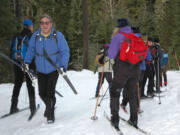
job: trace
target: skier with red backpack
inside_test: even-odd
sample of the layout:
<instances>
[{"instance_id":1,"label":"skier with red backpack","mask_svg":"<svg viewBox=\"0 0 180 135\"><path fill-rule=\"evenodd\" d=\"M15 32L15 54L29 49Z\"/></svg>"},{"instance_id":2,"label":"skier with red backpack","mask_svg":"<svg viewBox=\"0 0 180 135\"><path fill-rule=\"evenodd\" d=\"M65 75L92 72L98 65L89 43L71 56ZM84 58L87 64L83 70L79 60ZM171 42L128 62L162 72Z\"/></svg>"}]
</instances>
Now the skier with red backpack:
<instances>
[{"instance_id":1,"label":"skier with red backpack","mask_svg":"<svg viewBox=\"0 0 180 135\"><path fill-rule=\"evenodd\" d=\"M140 70L139 65L142 60L144 60L147 55L147 47L142 39L139 38L133 34L128 20L127 18L121 18L117 20L117 24L118 24L114 31L112 36L112 40L110 46L109 45L108 55L111 59L115 59L115 63L113 67L114 75L110 92L110 98L111 120L111 124L117 129L119 129L119 101L120 93L122 89L126 84L127 88L127 93L130 105L130 118L128 121L128 123L135 127L137 127L138 116L137 115L137 91L136 87L138 80L140 72Z\"/></svg>"},{"instance_id":2,"label":"skier with red backpack","mask_svg":"<svg viewBox=\"0 0 180 135\"><path fill-rule=\"evenodd\" d=\"M143 95L144 95L144 91L142 91L142 82L144 75L146 69L145 60L148 61L149 61L153 58L152 57L150 53L149 49L147 49L147 55L146 59L140 62L140 68L139 81L137 87L137 91L136 89L138 96L138 100L137 98L138 104L138 110L139 114L141 112L140 105L140 96ZM126 112L127 112L126 107L127 104L129 100L128 99L126 87L127 87L126 85L123 91L123 97L121 105L121 108ZM141 38L145 41L147 41L147 34L145 33L144 32L141 36L139 27L131 27L133 31L136 36ZM147 42L146 43L147 45Z\"/></svg>"}]
</instances>

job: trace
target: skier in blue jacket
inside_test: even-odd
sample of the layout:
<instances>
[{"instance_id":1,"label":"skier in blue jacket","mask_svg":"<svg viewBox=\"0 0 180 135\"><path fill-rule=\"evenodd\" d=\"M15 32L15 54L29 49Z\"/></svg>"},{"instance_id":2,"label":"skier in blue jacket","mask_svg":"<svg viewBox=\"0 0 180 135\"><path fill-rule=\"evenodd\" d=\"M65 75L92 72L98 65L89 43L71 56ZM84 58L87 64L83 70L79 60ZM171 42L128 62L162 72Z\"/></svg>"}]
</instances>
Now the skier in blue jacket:
<instances>
[{"instance_id":1,"label":"skier in blue jacket","mask_svg":"<svg viewBox=\"0 0 180 135\"><path fill-rule=\"evenodd\" d=\"M67 70L70 53L69 55L69 48L67 42L65 38L61 32L56 32L53 27L52 25L53 23L52 19L49 15L45 14L40 17L40 27L32 36L29 43L29 47L26 56L25 60L26 66L28 69L28 65L32 60L35 56L35 61L36 67L38 74L38 82L39 94L44 103L45 103L46 107L44 114L45 117L47 117L47 122L49 123L53 123L55 119L54 112L54 107L56 102L55 93L55 89L59 73L57 72L55 67L45 58L43 51L44 50L46 51L48 55L56 65L63 69L64 73Z\"/></svg>"},{"instance_id":2,"label":"skier in blue jacket","mask_svg":"<svg viewBox=\"0 0 180 135\"><path fill-rule=\"evenodd\" d=\"M34 115L35 111L36 111L35 94L35 90L32 84L32 80L30 79L29 75L16 65L14 63L14 78L15 76L13 91L11 100L10 115L19 111L18 106L18 99L20 92L20 91L25 77L29 98L29 106L31 114L29 115ZM28 46L28 43L32 35L33 29L33 24L32 20L28 19L25 19L23 22L23 30L19 33L16 34L11 41L10 45L10 57L14 60L21 65L23 65L27 50ZM29 68L33 70L35 69L34 59L33 61L29 63Z\"/></svg>"}]
</instances>

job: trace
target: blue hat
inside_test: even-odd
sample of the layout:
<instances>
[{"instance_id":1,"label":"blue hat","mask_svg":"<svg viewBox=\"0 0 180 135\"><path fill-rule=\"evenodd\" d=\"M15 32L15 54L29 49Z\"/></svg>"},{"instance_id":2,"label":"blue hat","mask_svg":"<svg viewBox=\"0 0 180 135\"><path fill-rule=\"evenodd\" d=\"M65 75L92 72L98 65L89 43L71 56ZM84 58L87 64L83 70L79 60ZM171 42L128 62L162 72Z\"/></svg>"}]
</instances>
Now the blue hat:
<instances>
[{"instance_id":1,"label":"blue hat","mask_svg":"<svg viewBox=\"0 0 180 135\"><path fill-rule=\"evenodd\" d=\"M23 23L23 25L29 26L33 25L33 22L29 19L25 19Z\"/></svg>"},{"instance_id":2,"label":"blue hat","mask_svg":"<svg viewBox=\"0 0 180 135\"><path fill-rule=\"evenodd\" d=\"M115 27L123 27L131 25L130 24L127 18L119 18L117 21L117 26Z\"/></svg>"}]
</instances>

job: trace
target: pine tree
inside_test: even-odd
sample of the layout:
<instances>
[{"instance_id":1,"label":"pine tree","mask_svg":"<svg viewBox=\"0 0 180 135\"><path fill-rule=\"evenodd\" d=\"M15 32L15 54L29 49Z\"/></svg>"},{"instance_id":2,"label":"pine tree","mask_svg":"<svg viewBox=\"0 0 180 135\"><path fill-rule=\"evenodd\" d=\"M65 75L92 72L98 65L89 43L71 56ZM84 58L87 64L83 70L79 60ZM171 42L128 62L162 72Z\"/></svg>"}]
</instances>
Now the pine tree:
<instances>
[{"instance_id":1,"label":"pine tree","mask_svg":"<svg viewBox=\"0 0 180 135\"><path fill-rule=\"evenodd\" d=\"M68 41L70 49L71 55L70 59L69 68L78 70L82 69L83 63L83 59L82 54L83 56L82 35L82 4L81 0L75 0L77 1L72 1L71 4L69 20L69 22L67 22L68 28L67 26Z\"/></svg>"},{"instance_id":2,"label":"pine tree","mask_svg":"<svg viewBox=\"0 0 180 135\"><path fill-rule=\"evenodd\" d=\"M11 1L1 0L0 11L0 32L0 52L4 53L8 55L9 53L9 42L12 37L12 36L16 31L17 22L15 20L14 22L15 18L13 15L11 8ZM0 58L0 82L7 82L12 81L12 64L8 63L6 60L1 57Z\"/></svg>"}]
</instances>

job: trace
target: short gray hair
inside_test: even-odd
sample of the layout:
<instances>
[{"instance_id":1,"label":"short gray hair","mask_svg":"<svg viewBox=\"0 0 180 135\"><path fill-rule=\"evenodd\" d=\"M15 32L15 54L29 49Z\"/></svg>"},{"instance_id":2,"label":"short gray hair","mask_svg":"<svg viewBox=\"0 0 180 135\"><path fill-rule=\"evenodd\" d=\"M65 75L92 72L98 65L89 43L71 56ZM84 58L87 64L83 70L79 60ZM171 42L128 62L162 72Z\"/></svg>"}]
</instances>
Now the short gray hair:
<instances>
[{"instance_id":1,"label":"short gray hair","mask_svg":"<svg viewBox=\"0 0 180 135\"><path fill-rule=\"evenodd\" d=\"M47 14L44 14L40 16L40 20L43 18L47 18L52 22L53 22L52 17Z\"/></svg>"}]
</instances>

